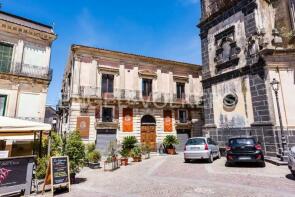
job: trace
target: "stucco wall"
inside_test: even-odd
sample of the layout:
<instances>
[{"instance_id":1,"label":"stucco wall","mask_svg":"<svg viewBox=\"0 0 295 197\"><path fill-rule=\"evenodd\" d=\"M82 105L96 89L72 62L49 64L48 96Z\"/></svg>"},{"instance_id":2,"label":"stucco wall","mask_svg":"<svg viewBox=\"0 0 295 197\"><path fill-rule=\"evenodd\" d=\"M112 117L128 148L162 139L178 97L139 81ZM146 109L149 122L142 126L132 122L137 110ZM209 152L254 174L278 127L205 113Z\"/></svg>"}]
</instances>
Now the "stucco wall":
<instances>
[{"instance_id":1,"label":"stucco wall","mask_svg":"<svg viewBox=\"0 0 295 197\"><path fill-rule=\"evenodd\" d=\"M270 77L270 80L274 79L274 78L280 82L279 91L278 95L279 99L280 106L282 119L284 127L288 127L295 128L295 118L294 114L295 108L294 96L295 88L295 79L294 68L288 68L290 69L284 68L280 69L279 71L275 69L271 69L269 72ZM272 90L272 96L275 112L276 126L279 126L279 122L278 115L277 106L274 92Z\"/></svg>"}]
</instances>

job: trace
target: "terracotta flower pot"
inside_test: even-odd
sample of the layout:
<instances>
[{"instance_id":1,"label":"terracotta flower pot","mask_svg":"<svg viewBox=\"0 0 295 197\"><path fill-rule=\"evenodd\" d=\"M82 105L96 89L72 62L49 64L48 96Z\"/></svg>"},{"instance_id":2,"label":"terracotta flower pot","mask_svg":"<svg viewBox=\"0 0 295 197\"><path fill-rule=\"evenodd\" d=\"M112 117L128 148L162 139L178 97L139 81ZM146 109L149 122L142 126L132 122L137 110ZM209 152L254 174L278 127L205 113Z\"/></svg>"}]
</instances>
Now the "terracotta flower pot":
<instances>
[{"instance_id":1,"label":"terracotta flower pot","mask_svg":"<svg viewBox=\"0 0 295 197\"><path fill-rule=\"evenodd\" d=\"M121 161L121 165L123 166L127 166L128 164L128 158L122 158L120 159Z\"/></svg>"},{"instance_id":2,"label":"terracotta flower pot","mask_svg":"<svg viewBox=\"0 0 295 197\"><path fill-rule=\"evenodd\" d=\"M167 148L167 153L171 155L175 155L176 153L176 152L175 148Z\"/></svg>"},{"instance_id":3,"label":"terracotta flower pot","mask_svg":"<svg viewBox=\"0 0 295 197\"><path fill-rule=\"evenodd\" d=\"M137 157L133 157L133 161L136 162L141 162L141 156L135 156Z\"/></svg>"}]
</instances>

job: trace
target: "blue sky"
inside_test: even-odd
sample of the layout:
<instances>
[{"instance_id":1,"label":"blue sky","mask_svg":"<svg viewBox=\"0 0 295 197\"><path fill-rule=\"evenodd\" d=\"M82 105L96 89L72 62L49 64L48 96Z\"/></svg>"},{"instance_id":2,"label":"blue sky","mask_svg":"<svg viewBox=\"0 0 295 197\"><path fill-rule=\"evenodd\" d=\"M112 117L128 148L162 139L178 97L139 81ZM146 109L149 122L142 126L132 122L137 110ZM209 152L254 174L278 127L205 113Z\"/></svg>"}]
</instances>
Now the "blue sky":
<instances>
[{"instance_id":1,"label":"blue sky","mask_svg":"<svg viewBox=\"0 0 295 197\"><path fill-rule=\"evenodd\" d=\"M58 35L58 39L53 43L51 58L51 66L54 71L53 79L50 85L47 101L47 104L56 105L60 95L61 83L66 62L71 44L80 44L137 54L192 63L201 64L201 58L199 30L195 27L200 18L200 6L199 0L2 0L2 10L37 21L47 24L54 25L54 30Z\"/></svg>"}]
</instances>

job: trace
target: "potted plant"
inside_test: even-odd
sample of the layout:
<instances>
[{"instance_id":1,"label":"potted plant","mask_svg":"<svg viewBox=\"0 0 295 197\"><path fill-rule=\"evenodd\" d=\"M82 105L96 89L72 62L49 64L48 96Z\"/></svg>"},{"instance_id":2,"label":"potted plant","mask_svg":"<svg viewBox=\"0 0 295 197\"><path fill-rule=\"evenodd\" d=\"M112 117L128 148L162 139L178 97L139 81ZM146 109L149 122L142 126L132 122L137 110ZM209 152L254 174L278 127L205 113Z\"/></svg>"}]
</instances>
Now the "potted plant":
<instances>
[{"instance_id":1,"label":"potted plant","mask_svg":"<svg viewBox=\"0 0 295 197\"><path fill-rule=\"evenodd\" d=\"M87 161L88 167L92 169L96 169L100 167L100 163L99 162L101 158L101 153L97 150L95 150L95 144L93 143L89 143L87 146Z\"/></svg>"},{"instance_id":2,"label":"potted plant","mask_svg":"<svg viewBox=\"0 0 295 197\"><path fill-rule=\"evenodd\" d=\"M172 155L176 154L175 146L173 146L179 144L179 142L176 136L172 135L167 135L164 139L163 143L165 147L167 153Z\"/></svg>"},{"instance_id":3,"label":"potted plant","mask_svg":"<svg viewBox=\"0 0 295 197\"><path fill-rule=\"evenodd\" d=\"M138 146L134 147L131 151L131 155L133 159L134 162L141 162L142 151L140 147Z\"/></svg>"},{"instance_id":4,"label":"potted plant","mask_svg":"<svg viewBox=\"0 0 295 197\"><path fill-rule=\"evenodd\" d=\"M138 142L138 141L135 136L127 136L125 137L124 138L122 144L122 149L126 149L126 150L130 151L135 147Z\"/></svg>"},{"instance_id":5,"label":"potted plant","mask_svg":"<svg viewBox=\"0 0 295 197\"><path fill-rule=\"evenodd\" d=\"M117 143L116 141L112 141L109 143L108 150L108 154L107 158L104 162L104 171L112 171L119 168L119 163L117 157Z\"/></svg>"},{"instance_id":6,"label":"potted plant","mask_svg":"<svg viewBox=\"0 0 295 197\"><path fill-rule=\"evenodd\" d=\"M144 159L149 159L150 157L150 147L147 145L142 145L141 149L142 147L142 154L144 157Z\"/></svg>"},{"instance_id":7,"label":"potted plant","mask_svg":"<svg viewBox=\"0 0 295 197\"><path fill-rule=\"evenodd\" d=\"M126 166L128 165L128 159L130 151L126 149L122 149L120 152L121 158L120 157L121 165Z\"/></svg>"},{"instance_id":8,"label":"potted plant","mask_svg":"<svg viewBox=\"0 0 295 197\"><path fill-rule=\"evenodd\" d=\"M84 166L85 154L85 147L78 131L73 131L75 132L70 133L67 140L65 147L65 154L69 157L70 165L70 174L71 182L74 183L75 183L75 177L76 173L80 172L80 169Z\"/></svg>"}]
</instances>

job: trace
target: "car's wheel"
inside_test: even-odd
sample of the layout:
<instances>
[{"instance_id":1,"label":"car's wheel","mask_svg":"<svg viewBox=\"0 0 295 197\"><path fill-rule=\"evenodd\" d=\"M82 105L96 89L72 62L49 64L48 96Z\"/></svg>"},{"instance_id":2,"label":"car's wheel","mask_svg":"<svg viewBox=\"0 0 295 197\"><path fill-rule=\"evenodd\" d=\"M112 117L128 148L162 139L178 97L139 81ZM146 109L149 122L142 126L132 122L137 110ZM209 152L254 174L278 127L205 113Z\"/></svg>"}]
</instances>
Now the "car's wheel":
<instances>
[{"instance_id":1,"label":"car's wheel","mask_svg":"<svg viewBox=\"0 0 295 197\"><path fill-rule=\"evenodd\" d=\"M190 159L185 159L185 163L190 163Z\"/></svg>"},{"instance_id":2,"label":"car's wheel","mask_svg":"<svg viewBox=\"0 0 295 197\"><path fill-rule=\"evenodd\" d=\"M225 165L227 167L231 167L232 165L232 163L228 162L226 162Z\"/></svg>"},{"instance_id":3,"label":"car's wheel","mask_svg":"<svg viewBox=\"0 0 295 197\"><path fill-rule=\"evenodd\" d=\"M208 163L213 163L214 157L213 159L213 154L211 153L208 159Z\"/></svg>"},{"instance_id":4,"label":"car's wheel","mask_svg":"<svg viewBox=\"0 0 295 197\"><path fill-rule=\"evenodd\" d=\"M260 163L260 167L263 167L263 169L266 165L264 161Z\"/></svg>"},{"instance_id":5,"label":"car's wheel","mask_svg":"<svg viewBox=\"0 0 295 197\"><path fill-rule=\"evenodd\" d=\"M220 159L221 158L221 154L219 150L218 153L218 157L216 158Z\"/></svg>"}]
</instances>

